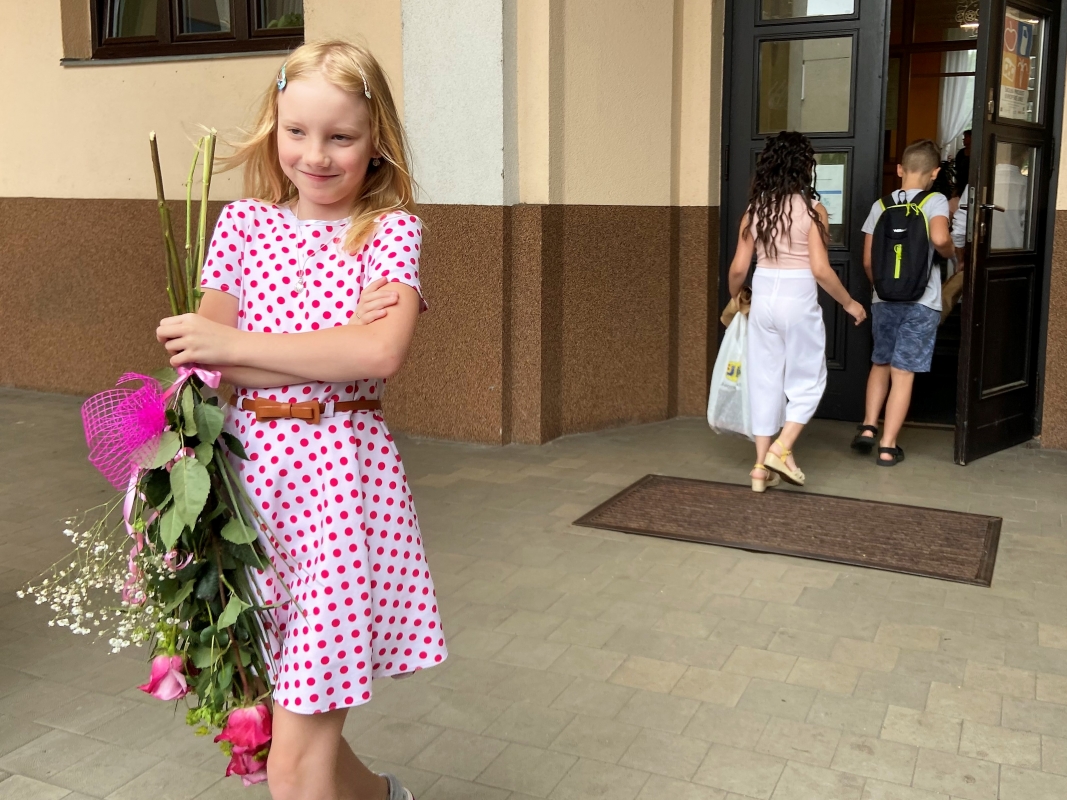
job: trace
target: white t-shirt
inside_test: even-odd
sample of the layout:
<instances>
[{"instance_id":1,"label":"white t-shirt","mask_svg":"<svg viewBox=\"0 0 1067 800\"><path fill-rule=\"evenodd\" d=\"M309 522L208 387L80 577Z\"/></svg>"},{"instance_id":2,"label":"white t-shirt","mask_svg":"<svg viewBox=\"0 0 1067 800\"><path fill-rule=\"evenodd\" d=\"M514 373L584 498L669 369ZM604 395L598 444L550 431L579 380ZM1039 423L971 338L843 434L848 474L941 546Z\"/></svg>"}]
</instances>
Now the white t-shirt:
<instances>
[{"instance_id":1,"label":"white t-shirt","mask_svg":"<svg viewBox=\"0 0 1067 800\"><path fill-rule=\"evenodd\" d=\"M940 268L935 265L931 267L928 285L918 303L936 311L942 311L941 293L942 279ZM927 200L923 208L928 220L941 216L949 220L949 204L947 198L942 194L934 192ZM875 202L862 228L864 234L873 234L878 220L883 212L880 202ZM923 190L917 189L895 190L891 195L899 202L910 201ZM931 241L928 259L932 265L935 249ZM883 302L874 291L872 303Z\"/></svg>"}]
</instances>

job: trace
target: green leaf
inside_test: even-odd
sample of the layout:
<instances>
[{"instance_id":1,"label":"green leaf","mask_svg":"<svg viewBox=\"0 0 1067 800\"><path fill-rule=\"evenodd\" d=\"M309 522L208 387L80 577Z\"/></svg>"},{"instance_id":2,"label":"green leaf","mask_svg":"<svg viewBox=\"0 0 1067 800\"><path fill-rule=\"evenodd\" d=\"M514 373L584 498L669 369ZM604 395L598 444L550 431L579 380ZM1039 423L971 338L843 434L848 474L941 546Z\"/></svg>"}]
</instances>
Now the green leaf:
<instances>
[{"instance_id":1,"label":"green leaf","mask_svg":"<svg viewBox=\"0 0 1067 800\"><path fill-rule=\"evenodd\" d=\"M165 411L167 422L169 427L176 430L180 428L180 422L178 414L174 409L169 408Z\"/></svg>"},{"instance_id":2,"label":"green leaf","mask_svg":"<svg viewBox=\"0 0 1067 800\"><path fill-rule=\"evenodd\" d=\"M166 463L170 461L174 458L181 446L181 437L174 431L165 431L161 437L159 445L154 458L151 464L151 469L158 469L164 467Z\"/></svg>"},{"instance_id":3,"label":"green leaf","mask_svg":"<svg viewBox=\"0 0 1067 800\"><path fill-rule=\"evenodd\" d=\"M223 432L222 436L226 444L228 450L235 455L244 460L248 460L248 457L244 448L239 439L228 432Z\"/></svg>"},{"instance_id":4,"label":"green leaf","mask_svg":"<svg viewBox=\"0 0 1067 800\"><path fill-rule=\"evenodd\" d=\"M154 469L143 483L143 489L147 501L154 509L161 509L170 495L170 475L165 469Z\"/></svg>"},{"instance_id":5,"label":"green leaf","mask_svg":"<svg viewBox=\"0 0 1067 800\"><path fill-rule=\"evenodd\" d=\"M156 379L162 384L164 388L168 387L174 383L177 378L177 370L169 366L151 373L151 377Z\"/></svg>"},{"instance_id":6,"label":"green leaf","mask_svg":"<svg viewBox=\"0 0 1067 800\"><path fill-rule=\"evenodd\" d=\"M218 672L218 680L217 684L220 691L224 693L229 689L233 679L234 665L230 662L225 662Z\"/></svg>"},{"instance_id":7,"label":"green leaf","mask_svg":"<svg viewBox=\"0 0 1067 800\"><path fill-rule=\"evenodd\" d=\"M202 401L196 408L194 416L200 440L205 443L213 443L219 436L222 430L224 422L224 412L216 405Z\"/></svg>"},{"instance_id":8,"label":"green leaf","mask_svg":"<svg viewBox=\"0 0 1067 800\"><path fill-rule=\"evenodd\" d=\"M195 526L197 519L205 504L210 490L210 478L206 467L195 459L186 457L176 462L170 473L171 490L174 496L174 506L181 517L190 528Z\"/></svg>"},{"instance_id":9,"label":"green leaf","mask_svg":"<svg viewBox=\"0 0 1067 800\"><path fill-rule=\"evenodd\" d=\"M185 523L177 512L175 507L171 506L161 515L159 526L160 537L164 546L168 550L173 549L180 537L185 527Z\"/></svg>"},{"instance_id":10,"label":"green leaf","mask_svg":"<svg viewBox=\"0 0 1067 800\"><path fill-rule=\"evenodd\" d=\"M214 638L217 632L216 627L210 626L201 630L198 637L201 643L208 646Z\"/></svg>"},{"instance_id":11,"label":"green leaf","mask_svg":"<svg viewBox=\"0 0 1067 800\"><path fill-rule=\"evenodd\" d=\"M197 436L197 430L194 405L194 392L191 386L187 384L182 388L181 401L183 431L190 436Z\"/></svg>"},{"instance_id":12,"label":"green leaf","mask_svg":"<svg viewBox=\"0 0 1067 800\"><path fill-rule=\"evenodd\" d=\"M218 596L219 573L215 562L210 562L204 574L197 581L195 593L197 598L201 600L209 600Z\"/></svg>"},{"instance_id":13,"label":"green leaf","mask_svg":"<svg viewBox=\"0 0 1067 800\"><path fill-rule=\"evenodd\" d=\"M217 621L217 626L221 629L226 628L234 624L241 612L252 607L236 596L232 596Z\"/></svg>"},{"instance_id":14,"label":"green leaf","mask_svg":"<svg viewBox=\"0 0 1067 800\"><path fill-rule=\"evenodd\" d=\"M252 529L246 526L240 518L234 517L222 528L221 535L223 539L234 544L249 544L257 539L257 533Z\"/></svg>"},{"instance_id":15,"label":"green leaf","mask_svg":"<svg viewBox=\"0 0 1067 800\"><path fill-rule=\"evenodd\" d=\"M264 561L254 547L249 544L243 544L239 545L228 542L226 542L224 546L236 559L246 565L260 569L265 569Z\"/></svg>"},{"instance_id":16,"label":"green leaf","mask_svg":"<svg viewBox=\"0 0 1067 800\"><path fill-rule=\"evenodd\" d=\"M198 669L205 670L211 667L213 663L222 658L223 651L218 648L213 648L209 646L195 646L190 648L190 657L193 663Z\"/></svg>"},{"instance_id":17,"label":"green leaf","mask_svg":"<svg viewBox=\"0 0 1067 800\"><path fill-rule=\"evenodd\" d=\"M196 454L196 458L198 462L206 466L210 464L212 460L214 447L211 441L206 441L193 448Z\"/></svg>"},{"instance_id":18,"label":"green leaf","mask_svg":"<svg viewBox=\"0 0 1067 800\"><path fill-rule=\"evenodd\" d=\"M186 600L192 592L196 581L188 580L180 587L175 596L163 609L161 614L165 615L174 610Z\"/></svg>"}]
</instances>

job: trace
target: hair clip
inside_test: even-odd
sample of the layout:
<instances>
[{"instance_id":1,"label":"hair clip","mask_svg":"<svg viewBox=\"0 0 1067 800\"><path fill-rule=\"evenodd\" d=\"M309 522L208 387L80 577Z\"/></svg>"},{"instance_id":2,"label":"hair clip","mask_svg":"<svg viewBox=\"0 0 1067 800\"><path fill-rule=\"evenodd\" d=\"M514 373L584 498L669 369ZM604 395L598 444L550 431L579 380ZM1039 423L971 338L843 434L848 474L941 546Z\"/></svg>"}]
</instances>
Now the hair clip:
<instances>
[{"instance_id":1,"label":"hair clip","mask_svg":"<svg viewBox=\"0 0 1067 800\"><path fill-rule=\"evenodd\" d=\"M368 86L367 78L362 67L357 64L357 68L360 73L364 87L364 94L367 99L371 99L372 96Z\"/></svg>"},{"instance_id":2,"label":"hair clip","mask_svg":"<svg viewBox=\"0 0 1067 800\"><path fill-rule=\"evenodd\" d=\"M283 64L279 75L277 79L277 88L279 92L284 90L287 84L286 73L286 68L285 64Z\"/></svg>"}]
</instances>

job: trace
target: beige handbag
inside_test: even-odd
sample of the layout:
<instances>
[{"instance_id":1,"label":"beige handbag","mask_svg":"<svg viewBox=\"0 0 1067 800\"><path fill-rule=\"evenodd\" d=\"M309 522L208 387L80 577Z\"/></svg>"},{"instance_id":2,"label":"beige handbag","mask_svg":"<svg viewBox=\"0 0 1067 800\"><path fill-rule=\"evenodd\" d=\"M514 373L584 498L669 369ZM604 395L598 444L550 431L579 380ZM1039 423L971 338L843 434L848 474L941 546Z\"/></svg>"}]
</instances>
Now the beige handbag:
<instances>
[{"instance_id":1,"label":"beige handbag","mask_svg":"<svg viewBox=\"0 0 1067 800\"><path fill-rule=\"evenodd\" d=\"M742 287L737 297L732 298L722 313L720 320L724 327L729 327L735 315L739 312L746 316L749 314L751 303L751 290L746 287Z\"/></svg>"}]
</instances>

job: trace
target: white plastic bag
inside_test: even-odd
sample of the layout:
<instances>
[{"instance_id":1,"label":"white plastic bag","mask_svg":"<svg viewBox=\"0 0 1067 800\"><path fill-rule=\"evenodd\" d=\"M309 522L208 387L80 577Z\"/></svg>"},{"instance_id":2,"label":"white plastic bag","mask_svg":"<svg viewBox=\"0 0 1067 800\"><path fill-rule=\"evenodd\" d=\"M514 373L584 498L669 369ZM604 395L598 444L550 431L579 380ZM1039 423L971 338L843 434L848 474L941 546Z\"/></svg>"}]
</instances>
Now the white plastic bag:
<instances>
[{"instance_id":1,"label":"white plastic bag","mask_svg":"<svg viewBox=\"0 0 1067 800\"><path fill-rule=\"evenodd\" d=\"M727 329L720 347L711 378L707 417L709 425L716 433L733 432L753 440L747 376L747 327L748 319L745 314L737 313Z\"/></svg>"}]
</instances>

